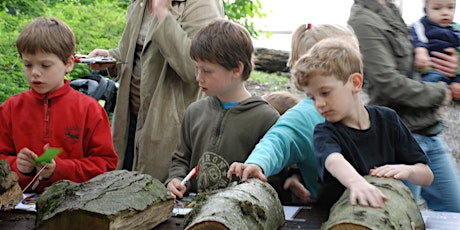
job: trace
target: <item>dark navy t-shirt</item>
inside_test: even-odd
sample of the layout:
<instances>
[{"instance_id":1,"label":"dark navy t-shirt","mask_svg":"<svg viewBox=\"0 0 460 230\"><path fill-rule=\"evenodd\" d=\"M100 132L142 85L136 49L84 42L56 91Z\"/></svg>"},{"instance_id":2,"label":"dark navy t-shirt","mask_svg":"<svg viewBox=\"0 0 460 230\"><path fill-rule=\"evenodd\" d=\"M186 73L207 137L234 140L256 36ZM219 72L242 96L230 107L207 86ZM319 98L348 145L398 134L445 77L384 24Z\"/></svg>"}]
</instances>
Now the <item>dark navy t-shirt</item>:
<instances>
[{"instance_id":1,"label":"dark navy t-shirt","mask_svg":"<svg viewBox=\"0 0 460 230\"><path fill-rule=\"evenodd\" d=\"M328 202L335 203L346 188L325 169L325 162L327 157L332 153L341 153L348 162L356 169L358 173L364 176L369 174L370 169L388 164L403 164L412 165L416 163L428 163L429 159L412 136L408 128L404 125L395 111L386 107L378 106L366 106L370 119L370 128L365 130L360 130L348 127L340 123L334 123L326 122L319 124L315 127L314 138L314 147L318 162L318 174L323 184L323 189L322 193L328 194Z\"/></svg>"}]
</instances>

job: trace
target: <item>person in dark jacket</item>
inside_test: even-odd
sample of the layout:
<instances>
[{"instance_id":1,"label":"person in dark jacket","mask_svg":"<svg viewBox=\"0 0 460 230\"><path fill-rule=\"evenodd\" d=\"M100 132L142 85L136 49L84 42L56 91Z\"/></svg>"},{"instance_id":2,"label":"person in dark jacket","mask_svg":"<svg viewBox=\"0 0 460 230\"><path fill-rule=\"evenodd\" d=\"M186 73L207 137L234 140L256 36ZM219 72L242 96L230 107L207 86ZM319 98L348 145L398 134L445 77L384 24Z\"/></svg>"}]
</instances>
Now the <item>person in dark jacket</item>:
<instances>
[{"instance_id":1,"label":"person in dark jacket","mask_svg":"<svg viewBox=\"0 0 460 230\"><path fill-rule=\"evenodd\" d=\"M348 21L358 38L364 64L364 74L367 80L367 92L370 98L369 104L386 106L395 110L401 118L430 160L429 166L434 174L434 182L428 187L422 188L409 183L416 200L421 195L426 202L428 208L437 211L460 212L460 180L456 164L443 139L440 135L443 128L442 118L440 112L441 106L449 104L451 100L451 93L445 82L423 82L416 78L414 70L414 49L409 37L409 31L401 16L398 8L389 0L355 0ZM431 57L432 67L445 74L451 76L455 75L458 67L458 57L455 48L447 48L446 53L432 52L435 57Z\"/></svg>"}]
</instances>

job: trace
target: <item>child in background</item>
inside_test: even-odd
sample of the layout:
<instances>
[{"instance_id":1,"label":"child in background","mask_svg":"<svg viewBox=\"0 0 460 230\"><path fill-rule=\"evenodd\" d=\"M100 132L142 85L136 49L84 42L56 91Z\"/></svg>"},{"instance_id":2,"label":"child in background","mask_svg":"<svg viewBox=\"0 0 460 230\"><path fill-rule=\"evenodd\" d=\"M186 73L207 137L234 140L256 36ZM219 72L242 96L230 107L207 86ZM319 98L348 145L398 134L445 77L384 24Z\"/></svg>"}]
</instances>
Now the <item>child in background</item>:
<instances>
[{"instance_id":1,"label":"child in background","mask_svg":"<svg viewBox=\"0 0 460 230\"><path fill-rule=\"evenodd\" d=\"M103 107L94 99L71 88L69 81L63 77L73 69L76 42L72 30L61 20L54 18L38 18L24 27L20 33L16 43L18 52L23 62L24 71L30 90L15 95L6 100L0 107L0 159L7 159L12 170L18 174L20 186L25 189L39 171L38 182L34 182L34 186L30 186L25 192L32 192L41 193L47 187L57 181L64 179L79 183L89 180L93 177L116 168L118 157L114 150L111 136L110 125L107 115ZM49 147L62 148L62 152L49 163L35 163L35 159L41 155Z\"/></svg>"},{"instance_id":2,"label":"child in background","mask_svg":"<svg viewBox=\"0 0 460 230\"><path fill-rule=\"evenodd\" d=\"M216 20L199 31L192 42L190 54L197 66L198 72L196 79L201 89L208 97L193 103L187 108L180 131L179 141L173 156L168 179L166 180L167 188L174 196L182 198L185 192L200 192L227 187L230 181L227 177L228 166L235 161L244 161L259 140L276 121L279 116L278 112L260 96L251 96L243 84L249 77L253 68L252 58L254 50L249 33L245 28L235 23L225 20ZM189 181L184 186L180 183L195 166L199 166L197 178Z\"/></svg>"},{"instance_id":3,"label":"child in background","mask_svg":"<svg viewBox=\"0 0 460 230\"><path fill-rule=\"evenodd\" d=\"M298 172L299 170L295 164L285 168L275 175L268 177L268 183L274 188L278 194L280 200L283 204L292 203L298 203L291 192L289 186L292 180L293 172ZM270 105L271 105L278 111L281 117L288 109L293 107L298 104L301 100L301 98L294 94L286 91L279 91L275 92L270 92L263 95L263 98L268 101ZM295 175L299 181L301 182L300 173L298 173Z\"/></svg>"},{"instance_id":4,"label":"child in background","mask_svg":"<svg viewBox=\"0 0 460 230\"><path fill-rule=\"evenodd\" d=\"M278 111L280 115L282 115L289 109L293 107L300 102L301 98L289 92L285 91L280 91L276 92L270 92L263 95L263 98L268 101L270 105L271 105Z\"/></svg>"},{"instance_id":5,"label":"child in background","mask_svg":"<svg viewBox=\"0 0 460 230\"><path fill-rule=\"evenodd\" d=\"M422 72L422 81L435 82L442 81L448 83L460 84L460 75L449 77L431 68L430 53L433 51L445 53L445 49L451 47L456 48L459 52L460 44L460 25L453 22L455 13L456 1L454 0L425 0L425 4L424 11L426 15L410 26L411 40L415 48L415 66Z\"/></svg>"},{"instance_id":6,"label":"child in background","mask_svg":"<svg viewBox=\"0 0 460 230\"><path fill-rule=\"evenodd\" d=\"M315 127L314 138L314 147L319 163L318 172L326 191L330 192L330 206L337 201L346 188L350 189L350 201L352 205L372 206L376 208L381 207L388 198L376 187L365 180L362 176L369 175L380 177L390 177L400 180L407 180L412 183L423 186L429 186L433 180L433 175L427 164L429 160L394 110L385 107L375 106L365 106L360 95L363 83L363 65L357 39L351 36L344 36L325 39L319 42L306 54L297 61L292 71L297 85L303 88L307 96L313 100L316 110L327 120Z\"/></svg>"}]
</instances>

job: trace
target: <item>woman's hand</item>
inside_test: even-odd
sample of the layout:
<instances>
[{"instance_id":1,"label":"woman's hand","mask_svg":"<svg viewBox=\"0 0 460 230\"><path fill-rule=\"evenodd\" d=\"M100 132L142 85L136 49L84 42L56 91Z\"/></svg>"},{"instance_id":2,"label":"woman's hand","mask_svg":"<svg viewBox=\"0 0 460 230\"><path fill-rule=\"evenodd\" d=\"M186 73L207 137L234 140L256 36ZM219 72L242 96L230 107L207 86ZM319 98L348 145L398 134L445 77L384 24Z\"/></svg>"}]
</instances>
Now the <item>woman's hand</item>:
<instances>
[{"instance_id":1,"label":"woman's hand","mask_svg":"<svg viewBox=\"0 0 460 230\"><path fill-rule=\"evenodd\" d=\"M169 11L169 7L171 4L172 0L150 0L149 6L150 6L149 10L152 15L156 15L158 19L159 22L162 22L164 18L165 18Z\"/></svg>"}]
</instances>

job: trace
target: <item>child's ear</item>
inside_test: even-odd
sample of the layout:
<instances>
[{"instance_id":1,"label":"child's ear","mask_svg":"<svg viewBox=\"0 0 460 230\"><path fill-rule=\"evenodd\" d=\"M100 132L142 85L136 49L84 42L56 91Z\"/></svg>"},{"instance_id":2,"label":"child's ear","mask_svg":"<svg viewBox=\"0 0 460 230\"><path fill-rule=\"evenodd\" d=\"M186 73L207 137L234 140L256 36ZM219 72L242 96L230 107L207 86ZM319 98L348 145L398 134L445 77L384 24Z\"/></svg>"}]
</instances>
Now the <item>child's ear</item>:
<instances>
[{"instance_id":1,"label":"child's ear","mask_svg":"<svg viewBox=\"0 0 460 230\"><path fill-rule=\"evenodd\" d=\"M355 95L355 93L359 93L361 91L363 84L363 75L359 73L352 73L354 74L350 75L350 79L352 83L353 87L352 91Z\"/></svg>"},{"instance_id":2,"label":"child's ear","mask_svg":"<svg viewBox=\"0 0 460 230\"><path fill-rule=\"evenodd\" d=\"M238 61L238 67L237 67L233 69L233 73L235 77L241 77L244 70L244 64L240 61Z\"/></svg>"},{"instance_id":3,"label":"child's ear","mask_svg":"<svg viewBox=\"0 0 460 230\"><path fill-rule=\"evenodd\" d=\"M66 73L68 73L72 71L73 70L75 57L72 55L70 56L69 56L66 63L65 62L66 68Z\"/></svg>"}]
</instances>

